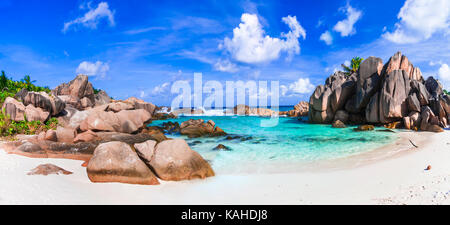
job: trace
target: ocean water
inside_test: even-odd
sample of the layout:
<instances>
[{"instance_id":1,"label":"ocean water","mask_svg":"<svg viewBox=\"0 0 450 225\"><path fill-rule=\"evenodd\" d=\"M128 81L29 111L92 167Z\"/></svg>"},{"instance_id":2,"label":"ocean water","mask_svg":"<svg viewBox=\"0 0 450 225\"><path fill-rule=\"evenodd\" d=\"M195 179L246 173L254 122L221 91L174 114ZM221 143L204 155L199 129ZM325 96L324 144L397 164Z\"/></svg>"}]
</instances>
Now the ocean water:
<instances>
[{"instance_id":1,"label":"ocean water","mask_svg":"<svg viewBox=\"0 0 450 225\"><path fill-rule=\"evenodd\" d=\"M169 121L181 123L190 119L197 119L212 120L221 128L231 136L239 138L227 141L225 137L203 138L190 138L176 134L165 134L169 137L186 139L191 148L200 153L212 166L216 173L221 174L250 173L291 172L304 165L325 160L334 160L364 153L394 142L398 136L394 133L373 131L365 132L355 132L352 127L341 129L333 128L329 125L310 124L301 121L296 118L280 117L277 125L272 127L261 127L261 122L270 119L254 116L181 116L176 119L155 121L150 125L159 125ZM213 150L219 144L223 144L231 149L230 151Z\"/></svg>"}]
</instances>

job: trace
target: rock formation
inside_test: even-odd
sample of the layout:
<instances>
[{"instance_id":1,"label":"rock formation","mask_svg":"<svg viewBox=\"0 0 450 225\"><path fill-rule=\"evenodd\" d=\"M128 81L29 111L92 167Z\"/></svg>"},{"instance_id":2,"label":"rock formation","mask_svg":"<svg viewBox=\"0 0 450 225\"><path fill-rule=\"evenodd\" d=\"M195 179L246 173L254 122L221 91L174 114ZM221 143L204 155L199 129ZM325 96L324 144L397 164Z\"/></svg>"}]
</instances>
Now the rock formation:
<instances>
[{"instance_id":1,"label":"rock formation","mask_svg":"<svg viewBox=\"0 0 450 225\"><path fill-rule=\"evenodd\" d=\"M280 110L279 115L285 115L289 117L301 117L308 116L309 108L309 103L304 101L300 101L296 106L295 104L294 109L286 112L281 111Z\"/></svg>"},{"instance_id":2,"label":"rock formation","mask_svg":"<svg viewBox=\"0 0 450 225\"><path fill-rule=\"evenodd\" d=\"M190 149L186 141L180 139L175 140L167 140L160 143L155 147L153 142L143 144L135 145L136 150L140 153L148 164L160 179L165 180L172 181L187 180L200 178L202 179L207 177L214 176L214 172L208 163L196 152Z\"/></svg>"},{"instance_id":3,"label":"rock formation","mask_svg":"<svg viewBox=\"0 0 450 225\"><path fill-rule=\"evenodd\" d=\"M206 136L212 137L217 136L223 136L227 134L211 120L204 122L205 121L201 119L195 120L191 119L182 123L180 126L180 132L182 135L186 135L191 138Z\"/></svg>"},{"instance_id":4,"label":"rock formation","mask_svg":"<svg viewBox=\"0 0 450 225\"><path fill-rule=\"evenodd\" d=\"M114 141L116 142L110 142L99 145L95 150L92 158L91 158L87 167L88 178L93 182L116 182L136 184L156 185L160 183L154 174L131 148L130 146L122 142Z\"/></svg>"},{"instance_id":5,"label":"rock formation","mask_svg":"<svg viewBox=\"0 0 450 225\"><path fill-rule=\"evenodd\" d=\"M324 85L318 85L310 98L308 119L313 123L331 123L338 120L344 123L361 124L371 124L378 125L395 123L396 127L401 126L408 129L426 130L433 125L444 127L448 126L450 97L443 93L442 85L433 76L424 81L420 69L413 66L407 57L398 52L383 66L381 58L370 57L362 62L358 71L350 76L346 76L341 72L336 72L327 79Z\"/></svg>"},{"instance_id":6,"label":"rock formation","mask_svg":"<svg viewBox=\"0 0 450 225\"><path fill-rule=\"evenodd\" d=\"M3 104L2 109L12 120L19 121L27 120L32 121L36 120L44 122L51 118L57 118L58 124L55 130L42 131L36 135L16 135L13 141L0 142L0 147L9 153L36 158L63 158L79 160L84 160L89 178L93 182L118 182L136 184L159 184L157 177L152 171L157 171L161 179L170 180L179 180L209 177L215 175L210 166L198 153L190 149L184 140L170 140L164 135L163 128L147 126L154 116L158 118L170 118L174 117L164 112L157 112L155 105L133 97L123 101L112 100L103 90L94 95L94 90L87 76L79 75L69 83L60 85L49 94L44 92L30 92L25 89L18 92L13 98L8 97ZM203 135L214 136L226 135L224 131L215 125L212 120L206 123L202 121L194 122L183 123L183 133L189 136L199 136ZM43 165L33 170L30 174L66 173L61 169L52 165ZM171 131L181 132L180 125L172 123Z\"/></svg>"}]
</instances>

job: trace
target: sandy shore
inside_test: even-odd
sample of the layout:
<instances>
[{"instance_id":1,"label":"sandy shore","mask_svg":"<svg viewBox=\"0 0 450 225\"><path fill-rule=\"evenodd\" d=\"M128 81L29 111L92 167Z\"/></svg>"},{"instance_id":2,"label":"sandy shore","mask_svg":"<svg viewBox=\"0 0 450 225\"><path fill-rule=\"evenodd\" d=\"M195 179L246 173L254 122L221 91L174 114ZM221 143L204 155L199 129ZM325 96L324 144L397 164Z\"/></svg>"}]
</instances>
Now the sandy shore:
<instances>
[{"instance_id":1,"label":"sandy shore","mask_svg":"<svg viewBox=\"0 0 450 225\"><path fill-rule=\"evenodd\" d=\"M401 132L399 141L387 147L355 157L320 166L324 169L281 174L221 175L205 180L174 182L163 182L158 186L144 186L113 183L109 184L94 184L87 179L86 169L81 167L82 161L59 159L36 159L13 155L0 151L0 204L450 204L450 130L442 133L434 134L426 132ZM26 173L42 163L52 163L74 173L71 175L30 176ZM429 165L433 166L430 171L424 169ZM409 139L420 147L413 147Z\"/></svg>"}]
</instances>

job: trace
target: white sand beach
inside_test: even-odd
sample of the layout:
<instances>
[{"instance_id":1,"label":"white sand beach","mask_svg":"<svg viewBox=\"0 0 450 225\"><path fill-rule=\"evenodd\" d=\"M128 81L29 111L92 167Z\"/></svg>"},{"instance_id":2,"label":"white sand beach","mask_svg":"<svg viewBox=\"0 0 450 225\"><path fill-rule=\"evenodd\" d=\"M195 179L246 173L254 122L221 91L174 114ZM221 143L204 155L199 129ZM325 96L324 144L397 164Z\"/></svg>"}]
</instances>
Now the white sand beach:
<instances>
[{"instance_id":1,"label":"white sand beach","mask_svg":"<svg viewBox=\"0 0 450 225\"><path fill-rule=\"evenodd\" d=\"M450 130L436 134L425 132L401 132L401 139L395 144L360 156L323 166L324 169L281 174L218 175L210 179L178 182L163 182L158 186L148 186L111 183L105 184L91 183L87 177L86 168L81 167L82 161L62 159L38 159L8 154L0 150L0 204L450 204ZM70 175L27 176L30 170L43 163L52 163L74 173ZM413 147L408 139L412 139L418 148ZM431 164L431 170L424 169Z\"/></svg>"}]
</instances>

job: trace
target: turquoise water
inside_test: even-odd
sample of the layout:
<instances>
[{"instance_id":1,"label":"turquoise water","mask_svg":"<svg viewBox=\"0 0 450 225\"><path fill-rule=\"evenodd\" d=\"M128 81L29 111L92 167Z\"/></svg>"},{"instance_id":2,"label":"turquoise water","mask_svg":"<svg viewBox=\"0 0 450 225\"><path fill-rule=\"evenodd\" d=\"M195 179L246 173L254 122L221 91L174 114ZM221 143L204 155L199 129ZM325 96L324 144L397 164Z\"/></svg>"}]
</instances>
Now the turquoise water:
<instances>
[{"instance_id":1,"label":"turquoise water","mask_svg":"<svg viewBox=\"0 0 450 225\"><path fill-rule=\"evenodd\" d=\"M169 121L181 123L189 119L196 119L213 120L219 127L232 136L241 137L233 140L227 140L223 137L207 138L189 138L176 134L167 136L173 138L182 138L186 139L191 148L200 153L204 158L210 162L216 173L265 172L276 172L281 171L288 172L302 165L323 160L331 160L364 153L395 141L396 133L371 131L367 132L354 132L352 127L341 129L333 128L329 125L308 124L295 118L280 117L277 126L271 127L260 127L261 121L270 119L254 116L182 116L176 119L160 121L155 121L150 125L159 125ZM230 151L223 151L213 150L218 144L222 144L230 148Z\"/></svg>"}]
</instances>

